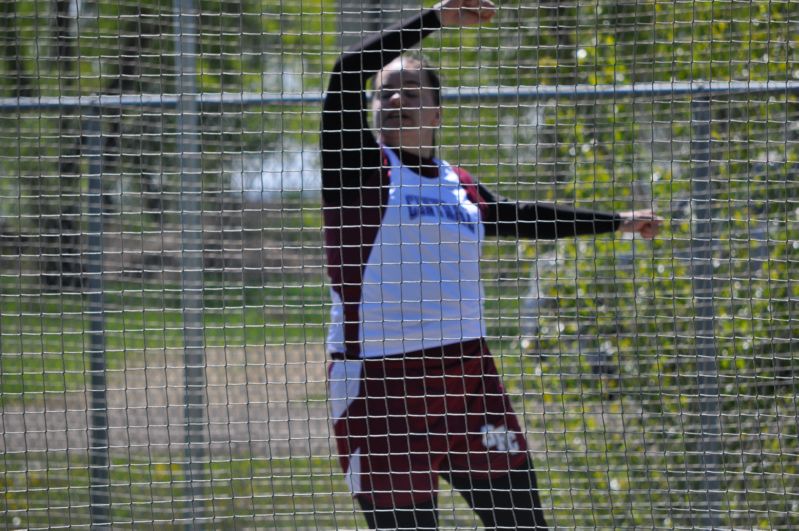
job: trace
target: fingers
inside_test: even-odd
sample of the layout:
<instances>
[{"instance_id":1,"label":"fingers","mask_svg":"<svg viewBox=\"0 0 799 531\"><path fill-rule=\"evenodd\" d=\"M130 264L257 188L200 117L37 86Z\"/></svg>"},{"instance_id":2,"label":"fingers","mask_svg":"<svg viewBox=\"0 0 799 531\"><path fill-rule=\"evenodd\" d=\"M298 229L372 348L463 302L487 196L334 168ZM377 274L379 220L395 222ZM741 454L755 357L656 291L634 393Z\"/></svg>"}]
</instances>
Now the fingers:
<instances>
[{"instance_id":1,"label":"fingers","mask_svg":"<svg viewBox=\"0 0 799 531\"><path fill-rule=\"evenodd\" d=\"M653 219L651 220L635 222L635 232L641 236L646 239L653 239L659 234L662 223L662 220L658 219Z\"/></svg>"},{"instance_id":2,"label":"fingers","mask_svg":"<svg viewBox=\"0 0 799 531\"><path fill-rule=\"evenodd\" d=\"M467 9L471 14L475 15L480 23L485 23L490 21L496 14L496 6L489 0L474 0L479 5Z\"/></svg>"},{"instance_id":3,"label":"fingers","mask_svg":"<svg viewBox=\"0 0 799 531\"><path fill-rule=\"evenodd\" d=\"M660 226L661 222L653 220L654 221L641 222L636 232L646 239L651 239L655 238L660 231Z\"/></svg>"},{"instance_id":4,"label":"fingers","mask_svg":"<svg viewBox=\"0 0 799 531\"><path fill-rule=\"evenodd\" d=\"M640 210L625 212L619 214L624 220L619 229L623 232L638 234L645 239L653 239L659 234L663 221L660 217L655 214L653 210L649 209L645 210Z\"/></svg>"},{"instance_id":5,"label":"fingers","mask_svg":"<svg viewBox=\"0 0 799 531\"><path fill-rule=\"evenodd\" d=\"M449 27L458 27L482 24L490 21L496 13L496 8L492 1L488 0L444 0L433 8L438 10L442 26Z\"/></svg>"}]
</instances>

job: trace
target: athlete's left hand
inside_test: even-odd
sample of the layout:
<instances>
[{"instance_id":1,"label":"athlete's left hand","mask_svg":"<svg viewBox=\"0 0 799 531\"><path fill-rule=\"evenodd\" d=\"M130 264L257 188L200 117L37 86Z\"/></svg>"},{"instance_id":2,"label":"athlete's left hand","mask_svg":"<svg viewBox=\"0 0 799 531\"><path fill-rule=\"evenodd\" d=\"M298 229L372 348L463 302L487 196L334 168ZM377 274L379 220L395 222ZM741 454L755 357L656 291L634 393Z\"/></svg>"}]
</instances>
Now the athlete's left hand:
<instances>
[{"instance_id":1,"label":"athlete's left hand","mask_svg":"<svg viewBox=\"0 0 799 531\"><path fill-rule=\"evenodd\" d=\"M656 215L652 209L638 210L618 213L624 219L619 227L619 231L627 233L636 233L646 239L654 239L660 231L663 221L663 219Z\"/></svg>"},{"instance_id":2,"label":"athlete's left hand","mask_svg":"<svg viewBox=\"0 0 799 531\"><path fill-rule=\"evenodd\" d=\"M438 10L439 16L443 27L459 27L470 26L488 23L493 18L496 13L496 5L490 0L443 0L434 6L433 9Z\"/></svg>"}]
</instances>

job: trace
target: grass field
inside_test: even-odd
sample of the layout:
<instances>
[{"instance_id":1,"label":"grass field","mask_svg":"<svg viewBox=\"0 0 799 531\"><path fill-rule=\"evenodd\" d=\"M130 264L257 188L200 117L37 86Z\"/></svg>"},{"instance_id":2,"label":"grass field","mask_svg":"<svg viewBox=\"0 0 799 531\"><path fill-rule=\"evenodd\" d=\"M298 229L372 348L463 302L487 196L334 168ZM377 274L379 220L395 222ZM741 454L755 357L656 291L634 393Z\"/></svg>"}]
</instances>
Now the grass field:
<instances>
[{"instance_id":1,"label":"grass field","mask_svg":"<svg viewBox=\"0 0 799 531\"><path fill-rule=\"evenodd\" d=\"M230 529L238 527L279 528L318 527L323 528L356 527L352 503L335 462L324 459L266 459L241 457L209 464L202 491L203 495L194 514L198 524L215 529ZM0 499L0 527L7 529L27 529L88 526L90 522L89 501L89 476L86 458L53 451L36 462L19 454L5 455L0 476L0 490L5 493ZM124 457L113 458L110 469L111 489L111 517L116 527L135 527L155 525L168 528L177 527L184 521L188 498L181 456L153 455L149 460Z\"/></svg>"},{"instance_id":2,"label":"grass field","mask_svg":"<svg viewBox=\"0 0 799 531\"><path fill-rule=\"evenodd\" d=\"M88 361L86 354L90 343L90 322L87 297L79 293L27 293L6 284L0 298L0 396L5 399L44 393L60 393L84 388ZM252 346L319 344L323 339L327 311L326 292L321 285L300 285L253 288L206 288L204 316L204 341L207 348L241 348ZM183 349L183 318L180 306L180 290L173 286L143 289L142 285L116 283L105 287L104 312L105 359L108 370L117 370L149 349Z\"/></svg>"}]
</instances>

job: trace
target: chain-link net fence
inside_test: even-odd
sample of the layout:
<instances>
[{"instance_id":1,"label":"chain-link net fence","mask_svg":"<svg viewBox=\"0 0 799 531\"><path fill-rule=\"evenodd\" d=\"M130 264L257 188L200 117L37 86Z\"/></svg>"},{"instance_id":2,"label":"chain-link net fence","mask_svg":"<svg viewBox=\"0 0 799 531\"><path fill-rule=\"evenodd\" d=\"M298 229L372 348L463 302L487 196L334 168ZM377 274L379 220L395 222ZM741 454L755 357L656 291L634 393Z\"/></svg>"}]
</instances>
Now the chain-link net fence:
<instances>
[{"instance_id":1,"label":"chain-link net fence","mask_svg":"<svg viewBox=\"0 0 799 531\"><path fill-rule=\"evenodd\" d=\"M329 418L325 342L331 307L324 249L319 138L323 94L340 50L378 29L420 13L421 6L386 0L234 2L197 0L109 2L21 0L2 4L0 73L0 526L15 529L154 526L352 528L366 525L347 487ZM444 80L438 154L504 197L610 211L652 208L666 221L654 241L617 234L553 240L485 239L482 261L487 339L529 444L548 522L560 528L792 528L799 525L796 331L799 247L797 60L799 9L794 2L637 2L499 3L494 21L480 27L432 33L420 46ZM442 482L439 497L440 527L475 527L479 522L463 500Z\"/></svg>"}]
</instances>

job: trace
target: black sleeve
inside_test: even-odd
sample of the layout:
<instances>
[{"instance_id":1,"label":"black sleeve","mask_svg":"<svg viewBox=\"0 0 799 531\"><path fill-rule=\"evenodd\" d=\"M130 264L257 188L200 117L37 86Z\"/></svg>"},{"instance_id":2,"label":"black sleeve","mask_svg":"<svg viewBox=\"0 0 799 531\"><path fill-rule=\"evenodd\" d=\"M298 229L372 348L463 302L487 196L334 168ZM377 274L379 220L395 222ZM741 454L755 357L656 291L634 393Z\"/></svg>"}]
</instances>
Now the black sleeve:
<instances>
[{"instance_id":1,"label":"black sleeve","mask_svg":"<svg viewBox=\"0 0 799 531\"><path fill-rule=\"evenodd\" d=\"M478 184L479 193L484 204L483 221L486 231L486 235L533 239L549 239L610 232L617 230L622 220L617 214L580 209L547 203L514 201L495 195L483 186Z\"/></svg>"},{"instance_id":2,"label":"black sleeve","mask_svg":"<svg viewBox=\"0 0 799 531\"><path fill-rule=\"evenodd\" d=\"M369 126L367 98L365 92L367 81L385 65L419 42L426 36L441 27L437 11L427 10L414 17L367 38L361 43L349 49L337 60L331 74L323 105L321 139L323 196L327 202L342 203L342 194L350 190L355 194L367 177L379 172L381 167L381 152Z\"/></svg>"}]
</instances>

